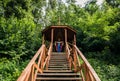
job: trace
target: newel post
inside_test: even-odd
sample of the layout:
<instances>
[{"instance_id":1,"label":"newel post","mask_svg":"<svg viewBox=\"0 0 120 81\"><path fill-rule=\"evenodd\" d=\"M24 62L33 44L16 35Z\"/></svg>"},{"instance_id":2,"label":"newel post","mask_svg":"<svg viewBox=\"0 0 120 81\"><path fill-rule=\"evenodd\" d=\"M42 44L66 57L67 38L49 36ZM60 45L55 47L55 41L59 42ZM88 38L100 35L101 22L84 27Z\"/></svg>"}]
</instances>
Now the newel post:
<instances>
[{"instance_id":1,"label":"newel post","mask_svg":"<svg viewBox=\"0 0 120 81\"><path fill-rule=\"evenodd\" d=\"M63 29L65 30L65 48L67 44L67 29ZM64 49L67 51L67 48Z\"/></svg>"},{"instance_id":2,"label":"newel post","mask_svg":"<svg viewBox=\"0 0 120 81\"><path fill-rule=\"evenodd\" d=\"M67 29L65 29L65 43L67 43Z\"/></svg>"},{"instance_id":3,"label":"newel post","mask_svg":"<svg viewBox=\"0 0 120 81\"><path fill-rule=\"evenodd\" d=\"M53 43L53 38L54 34L52 33L54 33L54 29L51 29L51 43Z\"/></svg>"},{"instance_id":4,"label":"newel post","mask_svg":"<svg viewBox=\"0 0 120 81\"><path fill-rule=\"evenodd\" d=\"M77 52L75 48L76 47L73 47L74 53L74 62L75 66L74 67L76 72L77 70ZM76 45L76 35L74 33L74 38L73 45Z\"/></svg>"},{"instance_id":5,"label":"newel post","mask_svg":"<svg viewBox=\"0 0 120 81\"><path fill-rule=\"evenodd\" d=\"M43 33L42 40L42 44L46 43L45 42L44 35Z\"/></svg>"},{"instance_id":6,"label":"newel post","mask_svg":"<svg viewBox=\"0 0 120 81\"><path fill-rule=\"evenodd\" d=\"M74 33L74 45L76 45L76 35Z\"/></svg>"}]
</instances>

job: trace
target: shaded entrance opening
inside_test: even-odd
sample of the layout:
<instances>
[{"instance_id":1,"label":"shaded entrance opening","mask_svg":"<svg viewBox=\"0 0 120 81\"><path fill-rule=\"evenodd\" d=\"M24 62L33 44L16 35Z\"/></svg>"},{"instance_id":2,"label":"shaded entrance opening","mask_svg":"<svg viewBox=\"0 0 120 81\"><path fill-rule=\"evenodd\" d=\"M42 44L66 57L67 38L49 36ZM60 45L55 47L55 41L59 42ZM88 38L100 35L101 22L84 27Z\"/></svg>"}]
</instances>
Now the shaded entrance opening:
<instances>
[{"instance_id":1,"label":"shaded entrance opening","mask_svg":"<svg viewBox=\"0 0 120 81\"><path fill-rule=\"evenodd\" d=\"M59 38L61 42L62 40L63 44L61 50L61 52L64 52L65 50L65 46L67 42L73 44L71 43L76 43L76 37L75 39L76 35L76 31L71 28L72 27L68 26L63 25L65 26L59 25L55 26L50 26L46 28L42 31L42 33L44 40L43 38L43 43L46 41L50 42L48 43L53 43L53 51L56 52L57 51L56 48L56 43L55 45L56 41L58 41Z\"/></svg>"}]
</instances>

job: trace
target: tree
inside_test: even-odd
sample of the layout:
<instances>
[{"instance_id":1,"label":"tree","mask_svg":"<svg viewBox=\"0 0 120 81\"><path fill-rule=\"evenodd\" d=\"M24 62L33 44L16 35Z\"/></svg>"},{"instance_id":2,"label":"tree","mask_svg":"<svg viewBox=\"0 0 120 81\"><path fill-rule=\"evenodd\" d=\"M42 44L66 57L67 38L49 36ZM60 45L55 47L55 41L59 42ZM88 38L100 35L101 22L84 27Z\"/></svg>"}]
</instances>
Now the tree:
<instances>
[{"instance_id":1,"label":"tree","mask_svg":"<svg viewBox=\"0 0 120 81\"><path fill-rule=\"evenodd\" d=\"M120 7L120 0L106 0L107 3L111 6L115 8L118 7L116 8Z\"/></svg>"},{"instance_id":2,"label":"tree","mask_svg":"<svg viewBox=\"0 0 120 81\"><path fill-rule=\"evenodd\" d=\"M13 16L20 18L26 17L26 14L29 14L26 12L29 12L30 14L31 10L31 5L30 7L31 0L26 0L28 1L24 0L9 0L11 1L6 1L8 2L4 3L4 1L3 1L5 12L5 16L8 17L15 15Z\"/></svg>"},{"instance_id":3,"label":"tree","mask_svg":"<svg viewBox=\"0 0 120 81\"><path fill-rule=\"evenodd\" d=\"M99 8L97 4L96 5L97 0L91 0L90 2L89 0L85 6L86 11L88 11L91 15L99 9L97 8Z\"/></svg>"}]
</instances>

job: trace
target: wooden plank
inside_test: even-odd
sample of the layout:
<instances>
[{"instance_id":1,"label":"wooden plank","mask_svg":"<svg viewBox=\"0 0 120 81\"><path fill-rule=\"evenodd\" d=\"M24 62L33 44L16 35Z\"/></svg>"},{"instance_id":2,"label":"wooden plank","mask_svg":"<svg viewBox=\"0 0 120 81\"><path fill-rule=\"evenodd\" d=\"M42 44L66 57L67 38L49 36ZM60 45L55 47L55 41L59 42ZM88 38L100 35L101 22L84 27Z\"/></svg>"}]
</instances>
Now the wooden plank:
<instances>
[{"instance_id":1,"label":"wooden plank","mask_svg":"<svg viewBox=\"0 0 120 81\"><path fill-rule=\"evenodd\" d=\"M45 72L49 73L51 72L54 73L65 73L70 72L68 73L72 72L71 73L74 71L70 70L44 70L43 72L47 73Z\"/></svg>"},{"instance_id":2,"label":"wooden plank","mask_svg":"<svg viewBox=\"0 0 120 81\"><path fill-rule=\"evenodd\" d=\"M46 43L45 42L44 35L43 33L42 40L42 44Z\"/></svg>"},{"instance_id":3,"label":"wooden plank","mask_svg":"<svg viewBox=\"0 0 120 81\"><path fill-rule=\"evenodd\" d=\"M37 76L82 76L80 74L76 73L44 73L40 74L37 74Z\"/></svg>"},{"instance_id":4,"label":"wooden plank","mask_svg":"<svg viewBox=\"0 0 120 81\"><path fill-rule=\"evenodd\" d=\"M54 34L52 33L54 33L54 29L51 29L51 41L53 44L53 38Z\"/></svg>"},{"instance_id":5,"label":"wooden plank","mask_svg":"<svg viewBox=\"0 0 120 81\"><path fill-rule=\"evenodd\" d=\"M48 59L46 60L46 71L48 69L49 61L51 57L51 55L53 43L51 43L49 48L48 52L47 56L48 54ZM45 65L45 64L43 65L44 67Z\"/></svg>"},{"instance_id":6,"label":"wooden plank","mask_svg":"<svg viewBox=\"0 0 120 81\"><path fill-rule=\"evenodd\" d=\"M76 34L76 31L69 26L65 25L58 25L54 26L51 26L51 28L64 28L68 29L72 31Z\"/></svg>"},{"instance_id":7,"label":"wooden plank","mask_svg":"<svg viewBox=\"0 0 120 81\"><path fill-rule=\"evenodd\" d=\"M27 76L27 75L31 68L38 56L41 52L42 50L45 46L44 43L39 49L32 59L27 66L23 71L20 76L17 80L18 81L24 81Z\"/></svg>"},{"instance_id":8,"label":"wooden plank","mask_svg":"<svg viewBox=\"0 0 120 81\"><path fill-rule=\"evenodd\" d=\"M71 77L73 78L69 77L67 78L61 77L62 78L58 77L60 78L54 77L50 78L52 77L44 77L46 78L42 77L44 78L36 78L36 80L81 80L81 78L75 78Z\"/></svg>"},{"instance_id":9,"label":"wooden plank","mask_svg":"<svg viewBox=\"0 0 120 81\"><path fill-rule=\"evenodd\" d=\"M76 45L76 35L74 33L74 45Z\"/></svg>"},{"instance_id":10,"label":"wooden plank","mask_svg":"<svg viewBox=\"0 0 120 81\"><path fill-rule=\"evenodd\" d=\"M65 30L65 43L67 43L67 29L63 29Z\"/></svg>"},{"instance_id":11,"label":"wooden plank","mask_svg":"<svg viewBox=\"0 0 120 81\"><path fill-rule=\"evenodd\" d=\"M78 53L82 59L85 63L87 67L94 77L96 81L101 81L97 74L89 63L82 53L77 47L75 44L74 46L76 49Z\"/></svg>"},{"instance_id":12,"label":"wooden plank","mask_svg":"<svg viewBox=\"0 0 120 81\"><path fill-rule=\"evenodd\" d=\"M36 63L34 63L34 67L38 70L38 72L42 73L44 72L40 69Z\"/></svg>"}]
</instances>

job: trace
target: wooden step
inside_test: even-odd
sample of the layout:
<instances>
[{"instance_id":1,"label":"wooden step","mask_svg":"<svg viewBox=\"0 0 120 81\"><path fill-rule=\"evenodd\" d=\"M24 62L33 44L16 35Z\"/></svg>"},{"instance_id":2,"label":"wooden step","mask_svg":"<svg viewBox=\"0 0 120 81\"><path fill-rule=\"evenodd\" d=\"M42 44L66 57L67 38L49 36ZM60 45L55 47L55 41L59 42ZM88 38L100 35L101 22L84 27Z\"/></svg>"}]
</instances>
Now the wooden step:
<instances>
[{"instance_id":1,"label":"wooden step","mask_svg":"<svg viewBox=\"0 0 120 81\"><path fill-rule=\"evenodd\" d=\"M66 54L51 54L51 56L57 56L66 57Z\"/></svg>"},{"instance_id":2,"label":"wooden step","mask_svg":"<svg viewBox=\"0 0 120 81\"><path fill-rule=\"evenodd\" d=\"M65 56L66 58L66 54L51 54L51 56Z\"/></svg>"},{"instance_id":3,"label":"wooden step","mask_svg":"<svg viewBox=\"0 0 120 81\"><path fill-rule=\"evenodd\" d=\"M66 60L50 60L50 62L69 62Z\"/></svg>"},{"instance_id":4,"label":"wooden step","mask_svg":"<svg viewBox=\"0 0 120 81\"><path fill-rule=\"evenodd\" d=\"M59 55L57 54L62 55L62 54L65 55L67 54L64 52L59 52L61 53L57 52L52 52L51 56L52 55Z\"/></svg>"},{"instance_id":5,"label":"wooden step","mask_svg":"<svg viewBox=\"0 0 120 81\"><path fill-rule=\"evenodd\" d=\"M43 74L39 73L38 72L37 76L80 76L80 74L78 73L41 73Z\"/></svg>"},{"instance_id":6,"label":"wooden step","mask_svg":"<svg viewBox=\"0 0 120 81\"><path fill-rule=\"evenodd\" d=\"M50 66L49 64L48 68L61 68L66 67L66 68L70 67L66 65L67 66L61 65L63 66L58 66L52 65Z\"/></svg>"},{"instance_id":7,"label":"wooden step","mask_svg":"<svg viewBox=\"0 0 120 81\"><path fill-rule=\"evenodd\" d=\"M73 73L75 71L69 70L44 70L43 73Z\"/></svg>"},{"instance_id":8,"label":"wooden step","mask_svg":"<svg viewBox=\"0 0 120 81\"><path fill-rule=\"evenodd\" d=\"M53 52L51 55L50 62L49 60L48 70L43 70L43 73L42 74L38 73L37 76L36 81L63 81L61 80L66 81L82 81L80 73L74 73L74 71L72 70L70 70L69 66L69 62L68 61L65 53L63 53Z\"/></svg>"},{"instance_id":9,"label":"wooden step","mask_svg":"<svg viewBox=\"0 0 120 81\"><path fill-rule=\"evenodd\" d=\"M69 68L48 68L48 70L69 70Z\"/></svg>"},{"instance_id":10,"label":"wooden step","mask_svg":"<svg viewBox=\"0 0 120 81\"><path fill-rule=\"evenodd\" d=\"M69 62L49 62L49 64L67 64Z\"/></svg>"},{"instance_id":11,"label":"wooden step","mask_svg":"<svg viewBox=\"0 0 120 81\"><path fill-rule=\"evenodd\" d=\"M66 56L51 56L51 60L52 58L63 59L63 58L66 59L68 58Z\"/></svg>"},{"instance_id":12,"label":"wooden step","mask_svg":"<svg viewBox=\"0 0 120 81\"><path fill-rule=\"evenodd\" d=\"M45 80L54 81L63 81L61 80L68 81L74 81L72 80L77 81L75 80L80 81L82 81L80 74L74 73L44 73L42 74L37 74L37 76L36 81L44 80L47 81Z\"/></svg>"},{"instance_id":13,"label":"wooden step","mask_svg":"<svg viewBox=\"0 0 120 81\"><path fill-rule=\"evenodd\" d=\"M67 62L69 61L63 60L51 60L48 62Z\"/></svg>"},{"instance_id":14,"label":"wooden step","mask_svg":"<svg viewBox=\"0 0 120 81\"><path fill-rule=\"evenodd\" d=\"M57 57L59 58L55 57L54 59L52 56L50 60L68 60L65 58L61 58Z\"/></svg>"},{"instance_id":15,"label":"wooden step","mask_svg":"<svg viewBox=\"0 0 120 81\"><path fill-rule=\"evenodd\" d=\"M50 65L54 65L58 66L61 65L59 66L64 65L62 66L70 65L68 63L62 64L58 64L54 63L56 64L50 63L48 64Z\"/></svg>"},{"instance_id":16,"label":"wooden step","mask_svg":"<svg viewBox=\"0 0 120 81\"><path fill-rule=\"evenodd\" d=\"M69 65L67 64L49 64L48 68L49 67L69 67Z\"/></svg>"},{"instance_id":17,"label":"wooden step","mask_svg":"<svg viewBox=\"0 0 120 81\"><path fill-rule=\"evenodd\" d=\"M37 77L36 80L38 81L45 80L58 81L58 80L61 81L62 80L67 81L71 80L69 81L73 80L77 80L82 81L82 79L77 77L78 78L74 77L66 77L68 78L64 77L51 77L53 78L49 77Z\"/></svg>"},{"instance_id":18,"label":"wooden step","mask_svg":"<svg viewBox=\"0 0 120 81\"><path fill-rule=\"evenodd\" d=\"M51 56L62 56L66 57L66 54L51 54Z\"/></svg>"},{"instance_id":19,"label":"wooden step","mask_svg":"<svg viewBox=\"0 0 120 81\"><path fill-rule=\"evenodd\" d=\"M49 60L68 60L65 58L52 58Z\"/></svg>"}]
</instances>

